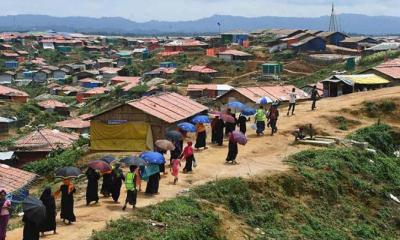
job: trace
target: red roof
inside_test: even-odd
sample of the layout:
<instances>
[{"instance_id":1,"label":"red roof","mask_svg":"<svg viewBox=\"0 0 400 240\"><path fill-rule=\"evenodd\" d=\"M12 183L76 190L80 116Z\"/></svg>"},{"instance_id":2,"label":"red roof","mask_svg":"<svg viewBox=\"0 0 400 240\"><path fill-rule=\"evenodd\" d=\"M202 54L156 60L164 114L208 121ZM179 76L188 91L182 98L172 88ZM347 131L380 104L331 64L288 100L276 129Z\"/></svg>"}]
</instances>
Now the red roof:
<instances>
[{"instance_id":1,"label":"red roof","mask_svg":"<svg viewBox=\"0 0 400 240\"><path fill-rule=\"evenodd\" d=\"M47 100L39 102L38 105L43 108L48 109L61 108L65 108L69 107L64 103L60 102L59 101L50 99L51 100Z\"/></svg>"},{"instance_id":2,"label":"red roof","mask_svg":"<svg viewBox=\"0 0 400 240\"><path fill-rule=\"evenodd\" d=\"M197 40L191 39L186 39L184 40L175 40L169 43L165 44L165 46L178 47L197 47L208 46L208 44Z\"/></svg>"},{"instance_id":3,"label":"red roof","mask_svg":"<svg viewBox=\"0 0 400 240\"><path fill-rule=\"evenodd\" d=\"M89 128L90 126L90 121L86 121L78 117L78 118L69 119L64 121L57 122L56 125L56 126L61 128L78 129Z\"/></svg>"},{"instance_id":4,"label":"red roof","mask_svg":"<svg viewBox=\"0 0 400 240\"><path fill-rule=\"evenodd\" d=\"M276 101L276 100L283 101L288 101L289 99L289 94L292 90L294 88L296 89L297 99L307 99L309 98L308 94L303 91L303 90L296 88L292 85L287 85L283 86L266 86L250 87L236 88L232 91L236 91L248 98L254 102L257 102L260 98L264 97L268 97L273 100Z\"/></svg>"},{"instance_id":5,"label":"red roof","mask_svg":"<svg viewBox=\"0 0 400 240\"><path fill-rule=\"evenodd\" d=\"M30 96L26 93L22 91L17 90L15 89L0 85L0 95L11 96L23 96L27 97Z\"/></svg>"},{"instance_id":6,"label":"red roof","mask_svg":"<svg viewBox=\"0 0 400 240\"><path fill-rule=\"evenodd\" d=\"M173 51L171 52L162 52L158 53L159 55L164 56L173 56L178 55L183 52L179 51Z\"/></svg>"},{"instance_id":7,"label":"red roof","mask_svg":"<svg viewBox=\"0 0 400 240\"><path fill-rule=\"evenodd\" d=\"M6 57L19 57L19 54L15 53L3 52L2 55Z\"/></svg>"},{"instance_id":8,"label":"red roof","mask_svg":"<svg viewBox=\"0 0 400 240\"><path fill-rule=\"evenodd\" d=\"M132 83L130 84L134 83L139 84L141 81L141 77L137 77L121 76L117 76L111 79L111 80L113 84L120 83Z\"/></svg>"},{"instance_id":9,"label":"red roof","mask_svg":"<svg viewBox=\"0 0 400 240\"><path fill-rule=\"evenodd\" d=\"M100 69L99 70L99 71L105 73L103 72L110 73L116 73L120 71L122 69L120 68L104 67Z\"/></svg>"},{"instance_id":10,"label":"red roof","mask_svg":"<svg viewBox=\"0 0 400 240\"><path fill-rule=\"evenodd\" d=\"M208 109L207 107L196 102L184 96L180 95L176 93L165 93L160 95L145 97L139 100L130 102L128 104L133 107L164 121L168 123L175 123L200 113Z\"/></svg>"},{"instance_id":11,"label":"red roof","mask_svg":"<svg viewBox=\"0 0 400 240\"><path fill-rule=\"evenodd\" d=\"M383 63L374 68L373 69L386 75L391 77L392 78L396 79L400 79L400 58L397 58Z\"/></svg>"},{"instance_id":12,"label":"red roof","mask_svg":"<svg viewBox=\"0 0 400 240\"><path fill-rule=\"evenodd\" d=\"M80 80L79 81L79 82L84 83L99 83L99 84L103 83L103 82L90 78L85 78Z\"/></svg>"},{"instance_id":13,"label":"red roof","mask_svg":"<svg viewBox=\"0 0 400 240\"><path fill-rule=\"evenodd\" d=\"M5 189L7 193L10 193L18 190L25 187L31 183L37 176L36 174L25 171L20 169L14 168L4 164L0 164L0 189Z\"/></svg>"},{"instance_id":14,"label":"red roof","mask_svg":"<svg viewBox=\"0 0 400 240\"><path fill-rule=\"evenodd\" d=\"M209 68L206 66L189 66L189 68L184 71L193 72L197 72L207 74L215 73L219 72L211 68Z\"/></svg>"},{"instance_id":15,"label":"red roof","mask_svg":"<svg viewBox=\"0 0 400 240\"><path fill-rule=\"evenodd\" d=\"M90 89L85 92L85 94L91 95L104 94L110 91L109 90L109 89L105 87L99 87L91 89Z\"/></svg>"},{"instance_id":16,"label":"red roof","mask_svg":"<svg viewBox=\"0 0 400 240\"><path fill-rule=\"evenodd\" d=\"M220 55L226 55L241 56L245 57L246 56L253 56L250 54L242 51L234 50L228 50L218 53Z\"/></svg>"},{"instance_id":17,"label":"red roof","mask_svg":"<svg viewBox=\"0 0 400 240\"><path fill-rule=\"evenodd\" d=\"M43 152L51 151L60 148L64 149L70 147L75 141L79 139L79 135L75 134L71 134L62 132L58 130L45 129L41 129L31 133L15 142L14 148L21 151L22 150L26 151Z\"/></svg>"},{"instance_id":18,"label":"red roof","mask_svg":"<svg viewBox=\"0 0 400 240\"><path fill-rule=\"evenodd\" d=\"M77 117L83 120L87 120L95 115L92 114L84 114Z\"/></svg>"},{"instance_id":19,"label":"red roof","mask_svg":"<svg viewBox=\"0 0 400 240\"><path fill-rule=\"evenodd\" d=\"M175 68L168 68L160 67L158 68L153 70L147 73L148 74L152 75L155 74L159 74L163 73L167 74L171 74L175 73L177 69Z\"/></svg>"}]
</instances>

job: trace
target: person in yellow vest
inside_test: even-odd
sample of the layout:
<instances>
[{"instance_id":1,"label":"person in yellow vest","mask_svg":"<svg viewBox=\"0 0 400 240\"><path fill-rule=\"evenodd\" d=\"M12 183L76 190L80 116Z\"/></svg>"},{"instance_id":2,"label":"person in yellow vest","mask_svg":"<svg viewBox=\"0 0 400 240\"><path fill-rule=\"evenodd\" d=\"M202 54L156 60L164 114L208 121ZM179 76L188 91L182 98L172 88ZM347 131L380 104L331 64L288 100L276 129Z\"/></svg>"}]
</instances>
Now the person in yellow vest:
<instances>
[{"instance_id":1,"label":"person in yellow vest","mask_svg":"<svg viewBox=\"0 0 400 240\"><path fill-rule=\"evenodd\" d=\"M137 197L136 182L136 176L135 172L137 168L137 166L130 166L130 172L127 173L125 179L125 185L127 192L127 194L124 206L123 206L122 210L125 210L127 206L128 203L133 206L133 210L135 208L136 204Z\"/></svg>"},{"instance_id":2,"label":"person in yellow vest","mask_svg":"<svg viewBox=\"0 0 400 240\"><path fill-rule=\"evenodd\" d=\"M266 114L265 114L263 106L260 106L259 109L257 109L255 117L256 126L257 130L256 131L257 135L259 136L264 134L265 126Z\"/></svg>"}]
</instances>

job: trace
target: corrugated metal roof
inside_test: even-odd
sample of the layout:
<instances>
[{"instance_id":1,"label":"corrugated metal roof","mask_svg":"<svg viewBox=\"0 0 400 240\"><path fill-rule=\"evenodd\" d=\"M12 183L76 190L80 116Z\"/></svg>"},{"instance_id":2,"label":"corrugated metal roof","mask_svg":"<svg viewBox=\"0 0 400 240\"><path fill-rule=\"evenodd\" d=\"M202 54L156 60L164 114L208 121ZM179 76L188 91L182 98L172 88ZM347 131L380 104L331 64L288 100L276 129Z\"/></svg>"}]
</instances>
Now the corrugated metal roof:
<instances>
[{"instance_id":1,"label":"corrugated metal roof","mask_svg":"<svg viewBox=\"0 0 400 240\"><path fill-rule=\"evenodd\" d=\"M216 73L219 72L215 70L206 66L201 66L197 65L195 66L189 66L189 68L187 69L185 69L185 71L192 72L196 72L208 74L212 73Z\"/></svg>"},{"instance_id":2,"label":"corrugated metal roof","mask_svg":"<svg viewBox=\"0 0 400 240\"><path fill-rule=\"evenodd\" d=\"M8 194L9 193L10 193L18 190L30 184L37 176L36 174L25 171L15 168L9 166L4 164L0 164L0 188L4 188Z\"/></svg>"},{"instance_id":3,"label":"corrugated metal roof","mask_svg":"<svg viewBox=\"0 0 400 240\"><path fill-rule=\"evenodd\" d=\"M90 121L86 121L78 117L79 118L70 119L63 121L57 122L55 125L58 127L62 128L77 129L89 128L90 126Z\"/></svg>"},{"instance_id":4,"label":"corrugated metal roof","mask_svg":"<svg viewBox=\"0 0 400 240\"><path fill-rule=\"evenodd\" d=\"M289 99L289 92L290 94L293 88L295 88L296 89L297 99L308 99L309 95L302 90L295 87L296 86L290 85L287 85L283 86L266 86L250 87L236 88L232 91L236 91L256 103L259 99L265 96L275 101L277 100L282 101L288 101Z\"/></svg>"},{"instance_id":5,"label":"corrugated metal roof","mask_svg":"<svg viewBox=\"0 0 400 240\"><path fill-rule=\"evenodd\" d=\"M69 107L64 103L60 102L59 101L50 99L51 100L47 100L39 102L38 105L43 108L48 109L61 108L65 108Z\"/></svg>"},{"instance_id":6,"label":"corrugated metal roof","mask_svg":"<svg viewBox=\"0 0 400 240\"><path fill-rule=\"evenodd\" d=\"M360 85L379 84L387 84L391 81L389 81L381 77L374 74L361 74L357 75L334 75L327 79L322 81L323 82L335 82L342 81L349 85L360 84Z\"/></svg>"},{"instance_id":7,"label":"corrugated metal roof","mask_svg":"<svg viewBox=\"0 0 400 240\"><path fill-rule=\"evenodd\" d=\"M24 96L28 97L29 95L26 93L22 91L21 91L11 88L1 85L0 86L0 95L13 96Z\"/></svg>"},{"instance_id":8,"label":"corrugated metal roof","mask_svg":"<svg viewBox=\"0 0 400 240\"><path fill-rule=\"evenodd\" d=\"M400 58L396 58L398 59L394 59L381 64L374 68L373 69L386 75L391 77L392 78L396 79L400 79Z\"/></svg>"},{"instance_id":9,"label":"corrugated metal roof","mask_svg":"<svg viewBox=\"0 0 400 240\"><path fill-rule=\"evenodd\" d=\"M207 107L187 98L176 93L166 93L161 95L153 96L146 97L136 101L128 102L129 105L138 109L144 112L162 120L168 123L175 123L190 117L209 109Z\"/></svg>"},{"instance_id":10,"label":"corrugated metal roof","mask_svg":"<svg viewBox=\"0 0 400 240\"><path fill-rule=\"evenodd\" d=\"M242 51L234 50L228 50L218 53L218 55L226 55L241 56L253 56L250 54Z\"/></svg>"},{"instance_id":11,"label":"corrugated metal roof","mask_svg":"<svg viewBox=\"0 0 400 240\"><path fill-rule=\"evenodd\" d=\"M196 91L211 90L228 91L232 89L233 87L228 85L214 84L189 84L187 88L187 91Z\"/></svg>"},{"instance_id":12,"label":"corrugated metal roof","mask_svg":"<svg viewBox=\"0 0 400 240\"><path fill-rule=\"evenodd\" d=\"M44 129L40 129L29 134L16 141L13 147L18 150L39 151L51 151L58 148L67 148L72 146L73 142L79 139L79 136L76 134L71 134L62 132L58 130Z\"/></svg>"}]
</instances>

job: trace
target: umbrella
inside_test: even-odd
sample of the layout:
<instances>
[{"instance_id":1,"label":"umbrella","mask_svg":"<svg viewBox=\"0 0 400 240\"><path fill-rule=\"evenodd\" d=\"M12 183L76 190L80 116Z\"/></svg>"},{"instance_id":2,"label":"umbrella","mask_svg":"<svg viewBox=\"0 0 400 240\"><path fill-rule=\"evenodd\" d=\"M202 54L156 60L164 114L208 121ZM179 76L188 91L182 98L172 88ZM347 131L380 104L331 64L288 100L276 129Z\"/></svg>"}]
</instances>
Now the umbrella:
<instances>
[{"instance_id":1,"label":"umbrella","mask_svg":"<svg viewBox=\"0 0 400 240\"><path fill-rule=\"evenodd\" d=\"M230 108L241 110L245 108L246 107L243 103L236 101L232 101L234 102L230 102L226 105Z\"/></svg>"},{"instance_id":2,"label":"umbrella","mask_svg":"<svg viewBox=\"0 0 400 240\"><path fill-rule=\"evenodd\" d=\"M22 203L23 213L24 211L24 217L37 225L40 225L46 218L46 208L41 201L35 198L28 196Z\"/></svg>"},{"instance_id":3,"label":"umbrella","mask_svg":"<svg viewBox=\"0 0 400 240\"><path fill-rule=\"evenodd\" d=\"M179 129L183 130L187 132L196 132L196 127L192 124L187 122L184 122L180 123L177 125Z\"/></svg>"},{"instance_id":4,"label":"umbrella","mask_svg":"<svg viewBox=\"0 0 400 240\"><path fill-rule=\"evenodd\" d=\"M206 115L197 115L199 116L195 116L192 120L192 123L196 124L201 123L210 123L209 117Z\"/></svg>"},{"instance_id":5,"label":"umbrella","mask_svg":"<svg viewBox=\"0 0 400 240\"><path fill-rule=\"evenodd\" d=\"M65 178L74 178L80 176L82 173L80 169L75 167L65 167L58 169L56 172L56 177Z\"/></svg>"},{"instance_id":6,"label":"umbrella","mask_svg":"<svg viewBox=\"0 0 400 240\"><path fill-rule=\"evenodd\" d=\"M220 116L221 119L226 122L230 123L234 123L236 122L234 117L228 114L221 113Z\"/></svg>"},{"instance_id":7,"label":"umbrella","mask_svg":"<svg viewBox=\"0 0 400 240\"><path fill-rule=\"evenodd\" d=\"M180 132L172 130L173 131L169 131L166 133L166 137L168 140L177 141L181 140L183 139L183 135Z\"/></svg>"},{"instance_id":8,"label":"umbrella","mask_svg":"<svg viewBox=\"0 0 400 240\"><path fill-rule=\"evenodd\" d=\"M147 152L143 152L139 157L145 161L146 163L153 164L163 164L165 163L165 159L164 157L161 153L149 151Z\"/></svg>"},{"instance_id":9,"label":"umbrella","mask_svg":"<svg viewBox=\"0 0 400 240\"><path fill-rule=\"evenodd\" d=\"M241 114L245 116L252 116L256 114L256 110L252 108L248 108L250 107L246 108L243 110L242 110Z\"/></svg>"},{"instance_id":10,"label":"umbrella","mask_svg":"<svg viewBox=\"0 0 400 240\"><path fill-rule=\"evenodd\" d=\"M89 162L88 166L92 168L101 172L108 172L112 170L111 166L106 162L101 160L95 160L97 161L93 161Z\"/></svg>"},{"instance_id":11,"label":"umbrella","mask_svg":"<svg viewBox=\"0 0 400 240\"><path fill-rule=\"evenodd\" d=\"M234 131L232 132L234 140L238 143L242 145L246 145L247 143L247 139L246 137L242 132L238 131Z\"/></svg>"},{"instance_id":12,"label":"umbrella","mask_svg":"<svg viewBox=\"0 0 400 240\"><path fill-rule=\"evenodd\" d=\"M262 105L265 105L269 103L271 103L274 101L270 98L265 96L261 98L256 102Z\"/></svg>"},{"instance_id":13,"label":"umbrella","mask_svg":"<svg viewBox=\"0 0 400 240\"><path fill-rule=\"evenodd\" d=\"M130 157L126 157L120 160L120 162L125 164L126 166L130 166L134 165L139 166L145 166L146 164L146 162L142 159L140 157L134 156L128 156Z\"/></svg>"},{"instance_id":14,"label":"umbrella","mask_svg":"<svg viewBox=\"0 0 400 240\"><path fill-rule=\"evenodd\" d=\"M157 140L155 143L156 146L161 149L167 151L171 150L171 151L175 150L175 146L171 141L167 140Z\"/></svg>"},{"instance_id":15,"label":"umbrella","mask_svg":"<svg viewBox=\"0 0 400 240\"><path fill-rule=\"evenodd\" d=\"M102 157L100 160L105 162L109 164L110 164L117 159L113 156L109 155L106 156Z\"/></svg>"}]
</instances>

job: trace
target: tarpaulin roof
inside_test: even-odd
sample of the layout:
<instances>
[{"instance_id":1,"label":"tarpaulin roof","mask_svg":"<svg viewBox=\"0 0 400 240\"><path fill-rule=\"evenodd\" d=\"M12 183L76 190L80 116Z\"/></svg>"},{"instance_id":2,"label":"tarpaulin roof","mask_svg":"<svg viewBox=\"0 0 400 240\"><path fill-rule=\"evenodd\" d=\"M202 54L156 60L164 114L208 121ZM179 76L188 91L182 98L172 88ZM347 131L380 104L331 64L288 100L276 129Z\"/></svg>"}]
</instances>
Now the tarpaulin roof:
<instances>
[{"instance_id":1,"label":"tarpaulin roof","mask_svg":"<svg viewBox=\"0 0 400 240\"><path fill-rule=\"evenodd\" d=\"M184 71L193 72L203 73L206 74L215 73L219 72L215 70L206 66L201 66L197 65L195 66L189 66L189 68L184 70Z\"/></svg>"},{"instance_id":2,"label":"tarpaulin roof","mask_svg":"<svg viewBox=\"0 0 400 240\"><path fill-rule=\"evenodd\" d=\"M36 174L21 170L21 169L14 168L4 164L0 164L0 188L4 188L5 189L7 193L11 193L25 187L31 183L37 176Z\"/></svg>"},{"instance_id":3,"label":"tarpaulin roof","mask_svg":"<svg viewBox=\"0 0 400 240\"><path fill-rule=\"evenodd\" d=\"M396 58L398 59L391 60L386 62L379 65L374 68L373 69L386 75L391 77L392 78L396 79L400 79L400 58Z\"/></svg>"},{"instance_id":4,"label":"tarpaulin roof","mask_svg":"<svg viewBox=\"0 0 400 240\"><path fill-rule=\"evenodd\" d=\"M86 121L78 117L78 118L69 119L64 121L57 122L55 125L58 127L62 128L77 129L89 128L90 126L90 121Z\"/></svg>"},{"instance_id":5,"label":"tarpaulin roof","mask_svg":"<svg viewBox=\"0 0 400 240\"><path fill-rule=\"evenodd\" d=\"M104 94L110 91L108 88L104 87L97 87L86 91L85 94L94 95L100 94Z\"/></svg>"},{"instance_id":6,"label":"tarpaulin roof","mask_svg":"<svg viewBox=\"0 0 400 240\"><path fill-rule=\"evenodd\" d=\"M123 76L116 76L111 79L112 82L125 83L134 83L139 84L141 81L141 77L137 77Z\"/></svg>"},{"instance_id":7,"label":"tarpaulin roof","mask_svg":"<svg viewBox=\"0 0 400 240\"><path fill-rule=\"evenodd\" d=\"M14 147L17 150L22 150L35 151L37 152L42 151L46 152L47 151L51 151L58 148L62 148L64 149L72 146L73 142L79 139L79 135L75 134L71 134L62 132L58 130L44 129L40 129L33 132L23 137L15 142Z\"/></svg>"},{"instance_id":8,"label":"tarpaulin roof","mask_svg":"<svg viewBox=\"0 0 400 240\"><path fill-rule=\"evenodd\" d=\"M192 100L184 96L180 95L176 93L165 93L160 95L145 97L139 100L130 102L127 104L144 112L162 120L168 123L175 123L193 116L209 109L207 107Z\"/></svg>"},{"instance_id":9,"label":"tarpaulin roof","mask_svg":"<svg viewBox=\"0 0 400 240\"><path fill-rule=\"evenodd\" d=\"M49 99L49 100L42 101L38 103L39 106L46 109L63 108L67 108L68 106L64 103L60 102L56 100Z\"/></svg>"},{"instance_id":10,"label":"tarpaulin roof","mask_svg":"<svg viewBox=\"0 0 400 240\"><path fill-rule=\"evenodd\" d=\"M243 57L248 56L253 56L250 54L242 51L234 50L228 50L218 53L218 55L226 55L241 56Z\"/></svg>"},{"instance_id":11,"label":"tarpaulin roof","mask_svg":"<svg viewBox=\"0 0 400 240\"><path fill-rule=\"evenodd\" d=\"M175 40L169 43L165 44L165 46L174 46L191 47L197 47L208 46L208 44L197 40L191 39L186 39L182 40L178 39L179 40Z\"/></svg>"},{"instance_id":12,"label":"tarpaulin roof","mask_svg":"<svg viewBox=\"0 0 400 240\"><path fill-rule=\"evenodd\" d=\"M13 96L24 96L28 97L29 95L26 93L22 91L17 90L15 89L0 85L0 95Z\"/></svg>"},{"instance_id":13,"label":"tarpaulin roof","mask_svg":"<svg viewBox=\"0 0 400 240\"><path fill-rule=\"evenodd\" d=\"M296 89L297 99L308 99L309 95L302 90L297 88L292 85L287 85L283 86L267 86L247 87L237 88L230 90L232 91L236 91L238 92L252 101L256 103L257 103L259 99L263 97L267 97L275 101L277 100L282 101L288 101L289 99L289 95L292 91L293 87L294 88Z\"/></svg>"},{"instance_id":14,"label":"tarpaulin roof","mask_svg":"<svg viewBox=\"0 0 400 240\"><path fill-rule=\"evenodd\" d=\"M228 85L220 84L189 84L187 88L187 91L198 91L209 90L224 91L228 91L232 89L233 87Z\"/></svg>"},{"instance_id":15,"label":"tarpaulin roof","mask_svg":"<svg viewBox=\"0 0 400 240\"><path fill-rule=\"evenodd\" d=\"M345 84L353 86L355 84L366 85L383 84L387 84L390 82L389 81L381 77L374 74L360 74L358 75L336 75L332 76L329 78L322 81L323 82L344 82Z\"/></svg>"}]
</instances>

